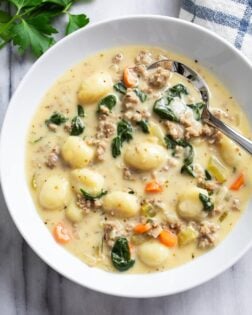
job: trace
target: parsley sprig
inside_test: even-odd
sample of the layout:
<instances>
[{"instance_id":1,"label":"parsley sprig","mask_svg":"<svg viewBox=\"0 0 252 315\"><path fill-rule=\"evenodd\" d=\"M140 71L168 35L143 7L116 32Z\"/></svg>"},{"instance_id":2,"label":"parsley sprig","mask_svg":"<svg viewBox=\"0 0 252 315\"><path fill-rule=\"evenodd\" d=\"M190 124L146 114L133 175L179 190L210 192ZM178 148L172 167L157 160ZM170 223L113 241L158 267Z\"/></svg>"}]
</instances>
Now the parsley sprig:
<instances>
[{"instance_id":1,"label":"parsley sprig","mask_svg":"<svg viewBox=\"0 0 252 315\"><path fill-rule=\"evenodd\" d=\"M10 14L7 10L0 10L0 48L4 47L7 43L11 42L18 47L18 51L22 54L26 51L30 49L35 56L38 57L46 51L51 46L56 42L52 34L58 33L57 29L52 25L55 18L62 15L67 15L68 21L65 31L65 36L89 23L89 18L84 14L73 15L69 11L72 6L76 1L74 0L6 0L1 2L2 4L6 4L10 6L10 12L14 12L14 14Z\"/></svg>"}]
</instances>

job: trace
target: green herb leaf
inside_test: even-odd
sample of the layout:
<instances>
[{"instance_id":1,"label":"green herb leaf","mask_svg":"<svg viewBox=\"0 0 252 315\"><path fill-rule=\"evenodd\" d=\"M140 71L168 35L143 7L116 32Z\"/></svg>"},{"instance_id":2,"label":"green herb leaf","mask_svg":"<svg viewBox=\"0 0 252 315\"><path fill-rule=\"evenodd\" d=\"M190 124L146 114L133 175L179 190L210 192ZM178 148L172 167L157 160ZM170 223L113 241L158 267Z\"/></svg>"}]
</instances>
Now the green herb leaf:
<instances>
[{"instance_id":1,"label":"green herb leaf","mask_svg":"<svg viewBox=\"0 0 252 315\"><path fill-rule=\"evenodd\" d=\"M75 2L74 0L10 0L9 3L16 7L16 11L11 6L11 12L15 11L16 13L12 15L3 10L0 10L0 49L6 45L7 43L12 41L17 47L19 52L22 53L30 49L36 57L40 56L43 53L55 42L52 34L57 33L57 31L52 24L56 16L67 14L69 18L69 21L66 30L67 34L77 29L86 25L89 21L85 14L75 15L70 14L69 10Z\"/></svg>"},{"instance_id":2,"label":"green herb leaf","mask_svg":"<svg viewBox=\"0 0 252 315\"><path fill-rule=\"evenodd\" d=\"M70 134L74 136L78 136L79 135L83 132L85 128L84 124L82 120L79 116L77 116L73 118L71 122L71 130Z\"/></svg>"},{"instance_id":3,"label":"green herb leaf","mask_svg":"<svg viewBox=\"0 0 252 315\"><path fill-rule=\"evenodd\" d=\"M182 94L187 95L188 95L188 92L186 88L183 84L177 84L166 91L168 96L173 98L175 97L179 97L180 99Z\"/></svg>"},{"instance_id":4,"label":"green herb leaf","mask_svg":"<svg viewBox=\"0 0 252 315\"><path fill-rule=\"evenodd\" d=\"M144 133L146 133L146 134L150 133L149 129L148 122L147 120L142 120L138 122L137 121L137 125L139 125Z\"/></svg>"},{"instance_id":5,"label":"green herb leaf","mask_svg":"<svg viewBox=\"0 0 252 315\"><path fill-rule=\"evenodd\" d=\"M138 97L142 103L146 101L147 97L147 94L140 90L136 88L134 90L135 93Z\"/></svg>"},{"instance_id":6,"label":"green herb leaf","mask_svg":"<svg viewBox=\"0 0 252 315\"><path fill-rule=\"evenodd\" d=\"M204 208L202 209L207 212L211 212L214 208L214 205L210 197L201 193L199 193L199 198L202 203Z\"/></svg>"},{"instance_id":7,"label":"green herb leaf","mask_svg":"<svg viewBox=\"0 0 252 315\"><path fill-rule=\"evenodd\" d=\"M42 2L42 0L11 0L9 1L17 7L17 9L21 10L21 9L29 7L34 7L41 4Z\"/></svg>"},{"instance_id":8,"label":"green herb leaf","mask_svg":"<svg viewBox=\"0 0 252 315\"><path fill-rule=\"evenodd\" d=\"M53 16L50 14L46 14L42 13L33 17L27 18L27 22L34 27L40 32L47 35L50 35L54 33L58 33L58 31L50 24L52 20Z\"/></svg>"},{"instance_id":9,"label":"green herb leaf","mask_svg":"<svg viewBox=\"0 0 252 315\"><path fill-rule=\"evenodd\" d=\"M169 108L170 101L166 97L162 97L154 103L153 110L160 118L165 119L176 122L180 121L179 120L178 118L171 108L170 106Z\"/></svg>"},{"instance_id":10,"label":"green herb leaf","mask_svg":"<svg viewBox=\"0 0 252 315\"><path fill-rule=\"evenodd\" d=\"M69 21L67 25L65 34L67 35L85 26L89 23L89 18L84 14L75 15L68 13Z\"/></svg>"},{"instance_id":11,"label":"green herb leaf","mask_svg":"<svg viewBox=\"0 0 252 315\"><path fill-rule=\"evenodd\" d=\"M114 89L118 92L122 94L126 94L127 90L127 88L124 84L123 82L119 82L114 85Z\"/></svg>"},{"instance_id":12,"label":"green herb leaf","mask_svg":"<svg viewBox=\"0 0 252 315\"><path fill-rule=\"evenodd\" d=\"M7 12L0 10L0 23L6 23L11 20L11 17Z\"/></svg>"},{"instance_id":13,"label":"green herb leaf","mask_svg":"<svg viewBox=\"0 0 252 315\"><path fill-rule=\"evenodd\" d=\"M88 200L92 201L96 199L100 199L102 197L107 194L107 191L103 191L103 190L99 193L95 195L92 195L88 193L82 189L80 189L80 191L85 199Z\"/></svg>"},{"instance_id":14,"label":"green herb leaf","mask_svg":"<svg viewBox=\"0 0 252 315\"><path fill-rule=\"evenodd\" d=\"M112 156L115 158L121 154L121 150L123 143L124 142L129 142L132 138L133 140L133 134L132 136L133 131L132 127L130 123L124 120L121 120L117 125L117 137L115 137L112 141L111 149L112 151Z\"/></svg>"},{"instance_id":15,"label":"green herb leaf","mask_svg":"<svg viewBox=\"0 0 252 315\"><path fill-rule=\"evenodd\" d=\"M110 111L110 113L112 109L116 106L117 100L115 96L111 94L107 96L102 99L98 104L98 112L100 112L101 105L102 106L103 106L107 107Z\"/></svg>"},{"instance_id":16,"label":"green herb leaf","mask_svg":"<svg viewBox=\"0 0 252 315\"><path fill-rule=\"evenodd\" d=\"M189 106L193 111L195 120L199 121L201 118L202 112L205 106L205 103L200 102L200 103L191 104L187 104L188 108Z\"/></svg>"},{"instance_id":17,"label":"green herb leaf","mask_svg":"<svg viewBox=\"0 0 252 315\"><path fill-rule=\"evenodd\" d=\"M52 3L64 8L68 8L68 9L72 6L73 2L72 0L42 0L43 2L48 3Z\"/></svg>"},{"instance_id":18,"label":"green herb leaf","mask_svg":"<svg viewBox=\"0 0 252 315\"><path fill-rule=\"evenodd\" d=\"M54 42L53 38L47 36L42 33L36 28L31 24L22 19L20 23L14 25L11 31L14 33L13 41L14 45L18 46L18 49L20 53L22 53L29 48L31 48L33 53L38 57L39 56L47 50Z\"/></svg>"},{"instance_id":19,"label":"green herb leaf","mask_svg":"<svg viewBox=\"0 0 252 315\"><path fill-rule=\"evenodd\" d=\"M114 266L117 270L121 271L125 271L134 266L135 261L131 259L131 256L129 247L127 239L123 237L121 237L117 239L112 249L111 254L111 259Z\"/></svg>"},{"instance_id":20,"label":"green herb leaf","mask_svg":"<svg viewBox=\"0 0 252 315\"><path fill-rule=\"evenodd\" d=\"M61 124L66 122L69 119L67 118L63 115L57 112L54 112L49 119L45 121L46 125L48 125L50 123L57 125L61 125Z\"/></svg>"},{"instance_id":21,"label":"green herb leaf","mask_svg":"<svg viewBox=\"0 0 252 315\"><path fill-rule=\"evenodd\" d=\"M77 105L77 112L78 116L83 118L84 116L85 118L85 112L83 106L79 105Z\"/></svg>"}]
</instances>

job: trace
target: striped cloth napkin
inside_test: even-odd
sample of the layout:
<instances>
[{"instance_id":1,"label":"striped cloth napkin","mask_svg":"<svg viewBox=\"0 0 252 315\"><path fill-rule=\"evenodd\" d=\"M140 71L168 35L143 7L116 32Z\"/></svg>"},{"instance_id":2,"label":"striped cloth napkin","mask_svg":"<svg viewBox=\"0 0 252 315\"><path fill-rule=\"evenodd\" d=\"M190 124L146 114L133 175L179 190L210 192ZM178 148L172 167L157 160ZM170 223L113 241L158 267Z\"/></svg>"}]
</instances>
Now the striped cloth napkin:
<instances>
[{"instance_id":1,"label":"striped cloth napkin","mask_svg":"<svg viewBox=\"0 0 252 315\"><path fill-rule=\"evenodd\" d=\"M187 20L205 27L215 32L229 41L237 48L241 50L252 62L252 0L182 0L182 4L180 12L180 18Z\"/></svg>"}]
</instances>

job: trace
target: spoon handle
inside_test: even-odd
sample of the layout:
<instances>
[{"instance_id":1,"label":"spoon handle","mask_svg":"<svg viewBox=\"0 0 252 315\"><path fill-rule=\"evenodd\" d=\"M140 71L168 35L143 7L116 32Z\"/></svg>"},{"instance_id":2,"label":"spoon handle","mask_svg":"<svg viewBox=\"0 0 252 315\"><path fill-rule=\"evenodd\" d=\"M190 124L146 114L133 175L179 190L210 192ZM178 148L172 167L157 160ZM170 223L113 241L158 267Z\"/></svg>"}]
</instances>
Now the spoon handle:
<instances>
[{"instance_id":1,"label":"spoon handle","mask_svg":"<svg viewBox=\"0 0 252 315\"><path fill-rule=\"evenodd\" d=\"M220 130L227 136L238 144L248 152L251 154L252 154L252 141L246 138L229 126L224 123L220 120L210 113L206 121L209 124L215 127ZM233 158L231 157L230 157L231 159Z\"/></svg>"}]
</instances>

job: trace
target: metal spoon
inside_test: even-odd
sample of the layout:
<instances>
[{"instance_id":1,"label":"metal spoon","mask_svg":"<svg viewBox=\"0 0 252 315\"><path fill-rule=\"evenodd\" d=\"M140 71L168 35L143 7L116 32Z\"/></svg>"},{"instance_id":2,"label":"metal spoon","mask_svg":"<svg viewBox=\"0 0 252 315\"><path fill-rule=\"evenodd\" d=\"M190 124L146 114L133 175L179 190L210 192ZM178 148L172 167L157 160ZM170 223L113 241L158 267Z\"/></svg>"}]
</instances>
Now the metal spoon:
<instances>
[{"instance_id":1,"label":"metal spoon","mask_svg":"<svg viewBox=\"0 0 252 315\"><path fill-rule=\"evenodd\" d=\"M234 141L252 155L252 141L243 136L232 128L217 118L210 112L209 107L209 98L210 92L208 87L206 83L200 75L196 72L184 64L179 62L167 59L163 59L150 65L147 69L150 70L155 68L159 66L163 63L168 63L166 62L172 63L172 67L171 71L175 72L185 77L192 82L193 85L198 89L201 94L202 98L206 105L203 110L201 118L206 123L218 129L222 132L228 137Z\"/></svg>"}]
</instances>

